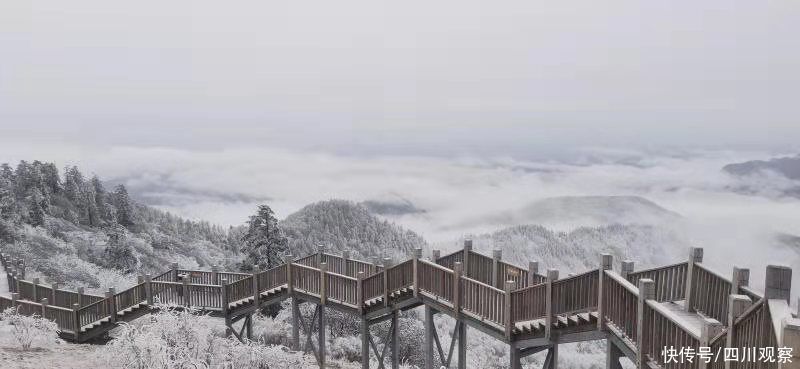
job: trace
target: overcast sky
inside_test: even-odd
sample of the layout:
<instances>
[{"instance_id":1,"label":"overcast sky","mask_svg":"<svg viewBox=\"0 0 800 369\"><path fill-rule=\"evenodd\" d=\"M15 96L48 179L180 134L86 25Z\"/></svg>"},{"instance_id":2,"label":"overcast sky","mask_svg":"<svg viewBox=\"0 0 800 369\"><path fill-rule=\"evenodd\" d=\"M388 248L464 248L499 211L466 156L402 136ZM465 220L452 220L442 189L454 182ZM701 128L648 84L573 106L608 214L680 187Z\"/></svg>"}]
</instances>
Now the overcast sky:
<instances>
[{"instance_id":1,"label":"overcast sky","mask_svg":"<svg viewBox=\"0 0 800 369\"><path fill-rule=\"evenodd\" d=\"M797 103L800 99L800 4L796 1L520 1L318 1L134 1L75 0L69 1L3 1L0 11L0 141L40 145L52 142L114 146L163 146L190 149L272 146L350 153L548 155L586 146L691 146L770 149L790 147L800 136Z\"/></svg>"}]
</instances>

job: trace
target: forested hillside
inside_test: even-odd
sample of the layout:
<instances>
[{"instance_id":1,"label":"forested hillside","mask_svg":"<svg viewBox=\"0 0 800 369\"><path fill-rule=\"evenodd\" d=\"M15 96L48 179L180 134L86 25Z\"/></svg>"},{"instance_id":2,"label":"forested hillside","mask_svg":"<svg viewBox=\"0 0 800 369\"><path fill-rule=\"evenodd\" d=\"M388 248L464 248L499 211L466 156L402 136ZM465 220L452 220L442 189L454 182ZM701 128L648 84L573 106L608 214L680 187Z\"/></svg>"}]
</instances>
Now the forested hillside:
<instances>
[{"instance_id":1,"label":"forested hillside","mask_svg":"<svg viewBox=\"0 0 800 369\"><path fill-rule=\"evenodd\" d=\"M24 255L30 271L51 281L98 288L127 284L134 275L162 270L174 261L186 267L207 267L212 264L226 264L233 266L238 260L241 235L239 228L227 229L204 222L190 221L156 209L139 204L131 199L124 185L120 185L109 191L98 176L87 177L76 167L67 167L62 175L53 163L22 161L14 168L7 164L0 165L0 240L7 250Z\"/></svg>"},{"instance_id":2,"label":"forested hillside","mask_svg":"<svg viewBox=\"0 0 800 369\"><path fill-rule=\"evenodd\" d=\"M336 252L349 249L355 257L365 258L384 255L392 257L408 257L413 249L425 245L425 241L417 234L373 215L365 206L345 200L330 200L311 204L288 216L280 225L289 240L289 249L293 254L301 255L316 251L317 245L323 245Z\"/></svg>"}]
</instances>

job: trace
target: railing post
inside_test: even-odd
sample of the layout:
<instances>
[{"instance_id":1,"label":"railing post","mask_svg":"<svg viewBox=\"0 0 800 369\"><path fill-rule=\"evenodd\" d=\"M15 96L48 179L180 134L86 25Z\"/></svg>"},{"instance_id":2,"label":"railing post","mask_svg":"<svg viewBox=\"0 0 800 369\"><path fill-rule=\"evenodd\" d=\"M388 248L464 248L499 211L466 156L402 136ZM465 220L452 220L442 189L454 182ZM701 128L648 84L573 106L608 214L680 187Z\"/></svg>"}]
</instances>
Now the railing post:
<instances>
[{"instance_id":1,"label":"railing post","mask_svg":"<svg viewBox=\"0 0 800 369\"><path fill-rule=\"evenodd\" d=\"M557 280L559 275L559 271L555 269L548 269L547 275L546 286L546 295L545 308L546 312L545 323L545 337L550 339L552 335L552 329L554 316L553 289L553 282Z\"/></svg>"},{"instance_id":2,"label":"railing post","mask_svg":"<svg viewBox=\"0 0 800 369\"><path fill-rule=\"evenodd\" d=\"M80 321L79 311L80 309L80 304L76 303L74 303L70 306L72 307L73 325L74 336L77 340L78 334L79 336L81 326Z\"/></svg>"},{"instance_id":3,"label":"railing post","mask_svg":"<svg viewBox=\"0 0 800 369\"><path fill-rule=\"evenodd\" d=\"M41 317L45 319L47 319L47 314L46 316L47 308L49 302L47 298L42 298L40 302L41 306Z\"/></svg>"},{"instance_id":4,"label":"railing post","mask_svg":"<svg viewBox=\"0 0 800 369\"><path fill-rule=\"evenodd\" d=\"M287 277L287 290L290 295L293 293L293 285L292 270L292 266L294 259L293 255L289 254L285 256L286 269Z\"/></svg>"},{"instance_id":5,"label":"railing post","mask_svg":"<svg viewBox=\"0 0 800 369\"><path fill-rule=\"evenodd\" d=\"M413 296L418 298L418 288L419 284L418 271L418 266L419 260L422 255L422 248L415 248L412 257L412 262L413 284Z\"/></svg>"},{"instance_id":6,"label":"railing post","mask_svg":"<svg viewBox=\"0 0 800 369\"><path fill-rule=\"evenodd\" d=\"M342 274L347 275L345 276L350 276L354 274L354 272L350 270L350 264L349 260L351 256L349 250L344 250L342 252L343 266L342 270L343 268Z\"/></svg>"},{"instance_id":7,"label":"railing post","mask_svg":"<svg viewBox=\"0 0 800 369\"><path fill-rule=\"evenodd\" d=\"M645 332L646 310L647 300L651 300L655 298L655 282L651 279L640 279L638 286L637 326L636 339L637 347L641 348L646 347L645 342L648 338L646 336L649 332ZM647 367L645 360L644 350L637 350L637 368L642 369Z\"/></svg>"},{"instance_id":8,"label":"railing post","mask_svg":"<svg viewBox=\"0 0 800 369\"><path fill-rule=\"evenodd\" d=\"M597 309L598 313L597 330L603 330L604 316L604 297L603 292L604 288L605 270L612 270L613 266L613 256L607 253L601 254L601 261L599 270L598 285L598 290Z\"/></svg>"},{"instance_id":9,"label":"railing post","mask_svg":"<svg viewBox=\"0 0 800 369\"><path fill-rule=\"evenodd\" d=\"M498 284L505 279L498 278L498 272L499 264L502 259L502 250L498 249L494 249L492 253L492 269L491 282L493 287L498 288L502 287Z\"/></svg>"},{"instance_id":10,"label":"railing post","mask_svg":"<svg viewBox=\"0 0 800 369\"><path fill-rule=\"evenodd\" d=\"M721 333L723 329L723 325L715 319L711 318L704 318L702 324L701 330L701 334L700 347L711 347L711 340ZM698 369L706 369L711 367L711 362L707 363L703 360L698 360ZM712 357L712 362L714 360ZM713 353L715 355L717 354Z\"/></svg>"},{"instance_id":11,"label":"railing post","mask_svg":"<svg viewBox=\"0 0 800 369\"><path fill-rule=\"evenodd\" d=\"M107 300L108 305L110 314L110 323L116 323L117 313L115 297L116 291L115 293L115 288L109 288L105 295Z\"/></svg>"},{"instance_id":12,"label":"railing post","mask_svg":"<svg viewBox=\"0 0 800 369\"><path fill-rule=\"evenodd\" d=\"M18 301L20 296L19 293L13 293L11 294L12 302L12 307L17 307L18 305Z\"/></svg>"},{"instance_id":13,"label":"railing post","mask_svg":"<svg viewBox=\"0 0 800 369\"><path fill-rule=\"evenodd\" d=\"M453 306L455 315L458 319L461 309L461 303L460 284L461 278L463 271L463 264L460 262L455 262L453 270Z\"/></svg>"},{"instance_id":14,"label":"railing post","mask_svg":"<svg viewBox=\"0 0 800 369\"><path fill-rule=\"evenodd\" d=\"M685 305L684 307L687 312L696 312L693 306L696 298L694 295L693 286L693 276L696 263L701 263L703 259L703 248L690 247L689 252L689 258L688 262L686 282Z\"/></svg>"},{"instance_id":15,"label":"railing post","mask_svg":"<svg viewBox=\"0 0 800 369\"><path fill-rule=\"evenodd\" d=\"M383 265L384 269L383 272L384 276L383 280L384 298L384 306L389 306L389 298L390 297L388 280L389 278L388 270L391 266L392 262L391 258L385 257L383 259Z\"/></svg>"},{"instance_id":16,"label":"railing post","mask_svg":"<svg viewBox=\"0 0 800 369\"><path fill-rule=\"evenodd\" d=\"M356 292L357 304L359 312L363 313L364 309L364 304L363 285L363 281L365 274L362 270L357 273L357 290Z\"/></svg>"},{"instance_id":17,"label":"railing post","mask_svg":"<svg viewBox=\"0 0 800 369\"><path fill-rule=\"evenodd\" d=\"M628 280L628 276L632 273L633 273L635 268L635 264L634 261L630 260L625 260L621 262L621 269L620 276L626 280Z\"/></svg>"},{"instance_id":18,"label":"railing post","mask_svg":"<svg viewBox=\"0 0 800 369\"><path fill-rule=\"evenodd\" d=\"M326 304L327 298L327 263L322 261L319 265L320 273L320 299L322 305ZM320 328L323 329L325 328Z\"/></svg>"},{"instance_id":19,"label":"railing post","mask_svg":"<svg viewBox=\"0 0 800 369\"><path fill-rule=\"evenodd\" d=\"M735 330L735 321L745 312L752 302L749 296L732 294L733 295L729 295L729 309L727 319L728 319L727 323L728 329L726 340L726 348L734 348L734 338L737 333ZM731 369L732 365L730 360L725 360L725 369Z\"/></svg>"},{"instance_id":20,"label":"railing post","mask_svg":"<svg viewBox=\"0 0 800 369\"><path fill-rule=\"evenodd\" d=\"M433 249L432 252L432 260L431 260L433 263L437 263L437 261L441 256L441 251L438 249Z\"/></svg>"},{"instance_id":21,"label":"railing post","mask_svg":"<svg viewBox=\"0 0 800 369\"><path fill-rule=\"evenodd\" d=\"M508 280L505 282L504 289L505 309L504 313L505 323L505 334L506 338L510 340L512 335L514 326L514 322L512 318L512 292L516 283L512 280Z\"/></svg>"},{"instance_id":22,"label":"railing post","mask_svg":"<svg viewBox=\"0 0 800 369\"><path fill-rule=\"evenodd\" d=\"M173 281L177 282L178 280L178 264L177 262L173 262L172 264L171 262L172 280Z\"/></svg>"},{"instance_id":23,"label":"railing post","mask_svg":"<svg viewBox=\"0 0 800 369\"><path fill-rule=\"evenodd\" d=\"M730 295L739 295L739 288L749 285L749 277L750 273L749 269L743 268L739 268L735 266L733 268L731 282L732 280Z\"/></svg>"},{"instance_id":24,"label":"railing post","mask_svg":"<svg viewBox=\"0 0 800 369\"><path fill-rule=\"evenodd\" d=\"M528 267L528 271L527 286L532 286L536 284L536 275L538 274L539 268L539 262L537 261L530 261Z\"/></svg>"},{"instance_id":25,"label":"railing post","mask_svg":"<svg viewBox=\"0 0 800 369\"><path fill-rule=\"evenodd\" d=\"M189 289L189 279L186 275L181 279L182 283L182 287L183 301L184 306L188 307L191 305Z\"/></svg>"},{"instance_id":26,"label":"railing post","mask_svg":"<svg viewBox=\"0 0 800 369\"><path fill-rule=\"evenodd\" d=\"M473 239L464 239L463 258L463 275L470 278L469 269L469 255L473 248Z\"/></svg>"},{"instance_id":27,"label":"railing post","mask_svg":"<svg viewBox=\"0 0 800 369\"><path fill-rule=\"evenodd\" d=\"M81 307L83 307L83 305L84 287L78 287L77 290L77 294L78 302Z\"/></svg>"},{"instance_id":28,"label":"railing post","mask_svg":"<svg viewBox=\"0 0 800 369\"><path fill-rule=\"evenodd\" d=\"M222 315L227 316L228 312L228 305L229 307L226 286L228 283L228 279L226 278L222 278L220 282L221 289L220 287L221 294L220 298Z\"/></svg>"},{"instance_id":29,"label":"railing post","mask_svg":"<svg viewBox=\"0 0 800 369\"><path fill-rule=\"evenodd\" d=\"M252 283L253 293L254 305L257 309L258 308L260 303L260 292L258 282L258 275L260 272L260 266L255 264L252 276Z\"/></svg>"},{"instance_id":30,"label":"railing post","mask_svg":"<svg viewBox=\"0 0 800 369\"><path fill-rule=\"evenodd\" d=\"M219 266L217 265L212 265L212 271L211 284L215 285L219 285Z\"/></svg>"},{"instance_id":31,"label":"railing post","mask_svg":"<svg viewBox=\"0 0 800 369\"><path fill-rule=\"evenodd\" d=\"M57 306L56 293L57 288L58 290L58 283L52 283L51 286L51 294L50 299L49 301Z\"/></svg>"},{"instance_id":32,"label":"railing post","mask_svg":"<svg viewBox=\"0 0 800 369\"><path fill-rule=\"evenodd\" d=\"M318 266L325 260L324 255L326 248L324 244L319 244L317 247L317 253L316 257L317 265Z\"/></svg>"},{"instance_id":33,"label":"railing post","mask_svg":"<svg viewBox=\"0 0 800 369\"><path fill-rule=\"evenodd\" d=\"M148 306L152 306L153 302L152 293L152 275L148 273L149 274L145 274L145 280L144 278L145 288L145 292L147 304Z\"/></svg>"},{"instance_id":34,"label":"railing post","mask_svg":"<svg viewBox=\"0 0 800 369\"><path fill-rule=\"evenodd\" d=\"M789 304L792 272L791 268L784 266L772 265L768 265L766 269L765 294L765 299L777 299L786 300Z\"/></svg>"},{"instance_id":35,"label":"railing post","mask_svg":"<svg viewBox=\"0 0 800 369\"><path fill-rule=\"evenodd\" d=\"M39 301L38 292L38 288L40 281L40 279L38 278L33 278L32 299L32 301Z\"/></svg>"}]
</instances>

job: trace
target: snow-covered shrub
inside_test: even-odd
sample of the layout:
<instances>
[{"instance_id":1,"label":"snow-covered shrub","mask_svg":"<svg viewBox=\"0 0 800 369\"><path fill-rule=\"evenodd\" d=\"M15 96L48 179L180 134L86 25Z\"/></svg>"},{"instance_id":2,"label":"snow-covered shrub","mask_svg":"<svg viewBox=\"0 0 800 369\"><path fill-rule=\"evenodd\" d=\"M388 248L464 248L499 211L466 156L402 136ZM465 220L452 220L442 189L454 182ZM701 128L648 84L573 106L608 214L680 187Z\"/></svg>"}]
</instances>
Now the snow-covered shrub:
<instances>
[{"instance_id":1,"label":"snow-covered shrub","mask_svg":"<svg viewBox=\"0 0 800 369\"><path fill-rule=\"evenodd\" d=\"M42 347L49 347L53 344L60 342L58 337L59 331L57 324L55 322L42 318L38 315L28 316L20 314L16 308L9 308L0 313L0 320L7 323L11 328L11 335L15 341L19 344L22 350L28 350L32 347L34 343Z\"/></svg>"},{"instance_id":2,"label":"snow-covered shrub","mask_svg":"<svg viewBox=\"0 0 800 369\"><path fill-rule=\"evenodd\" d=\"M172 309L166 306L159 306L159 311L142 324L123 324L115 339L103 348L101 355L109 364L119 368L132 369L159 368L240 368L271 369L303 367L304 359L301 354L289 352L281 346L269 346L253 342L243 343L231 338L225 338L210 317L203 315L198 315L196 311Z\"/></svg>"}]
</instances>

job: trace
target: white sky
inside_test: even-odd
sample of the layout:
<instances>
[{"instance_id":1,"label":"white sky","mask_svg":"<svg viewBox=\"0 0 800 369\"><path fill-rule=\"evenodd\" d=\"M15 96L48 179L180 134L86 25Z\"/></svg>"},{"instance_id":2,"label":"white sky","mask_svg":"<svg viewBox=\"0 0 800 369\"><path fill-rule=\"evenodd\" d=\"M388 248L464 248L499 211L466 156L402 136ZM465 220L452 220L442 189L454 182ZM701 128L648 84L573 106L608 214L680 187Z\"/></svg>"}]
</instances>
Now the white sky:
<instances>
[{"instance_id":1,"label":"white sky","mask_svg":"<svg viewBox=\"0 0 800 369\"><path fill-rule=\"evenodd\" d=\"M459 154L546 156L585 146L689 146L772 149L794 145L800 135L796 103L800 100L800 4L796 1L522 1L239 1L160 1L112 2L97 0L65 1L3 1L0 10L0 142L61 143L218 149L251 146L283 146L293 149L317 149L342 153Z\"/></svg>"}]
</instances>

